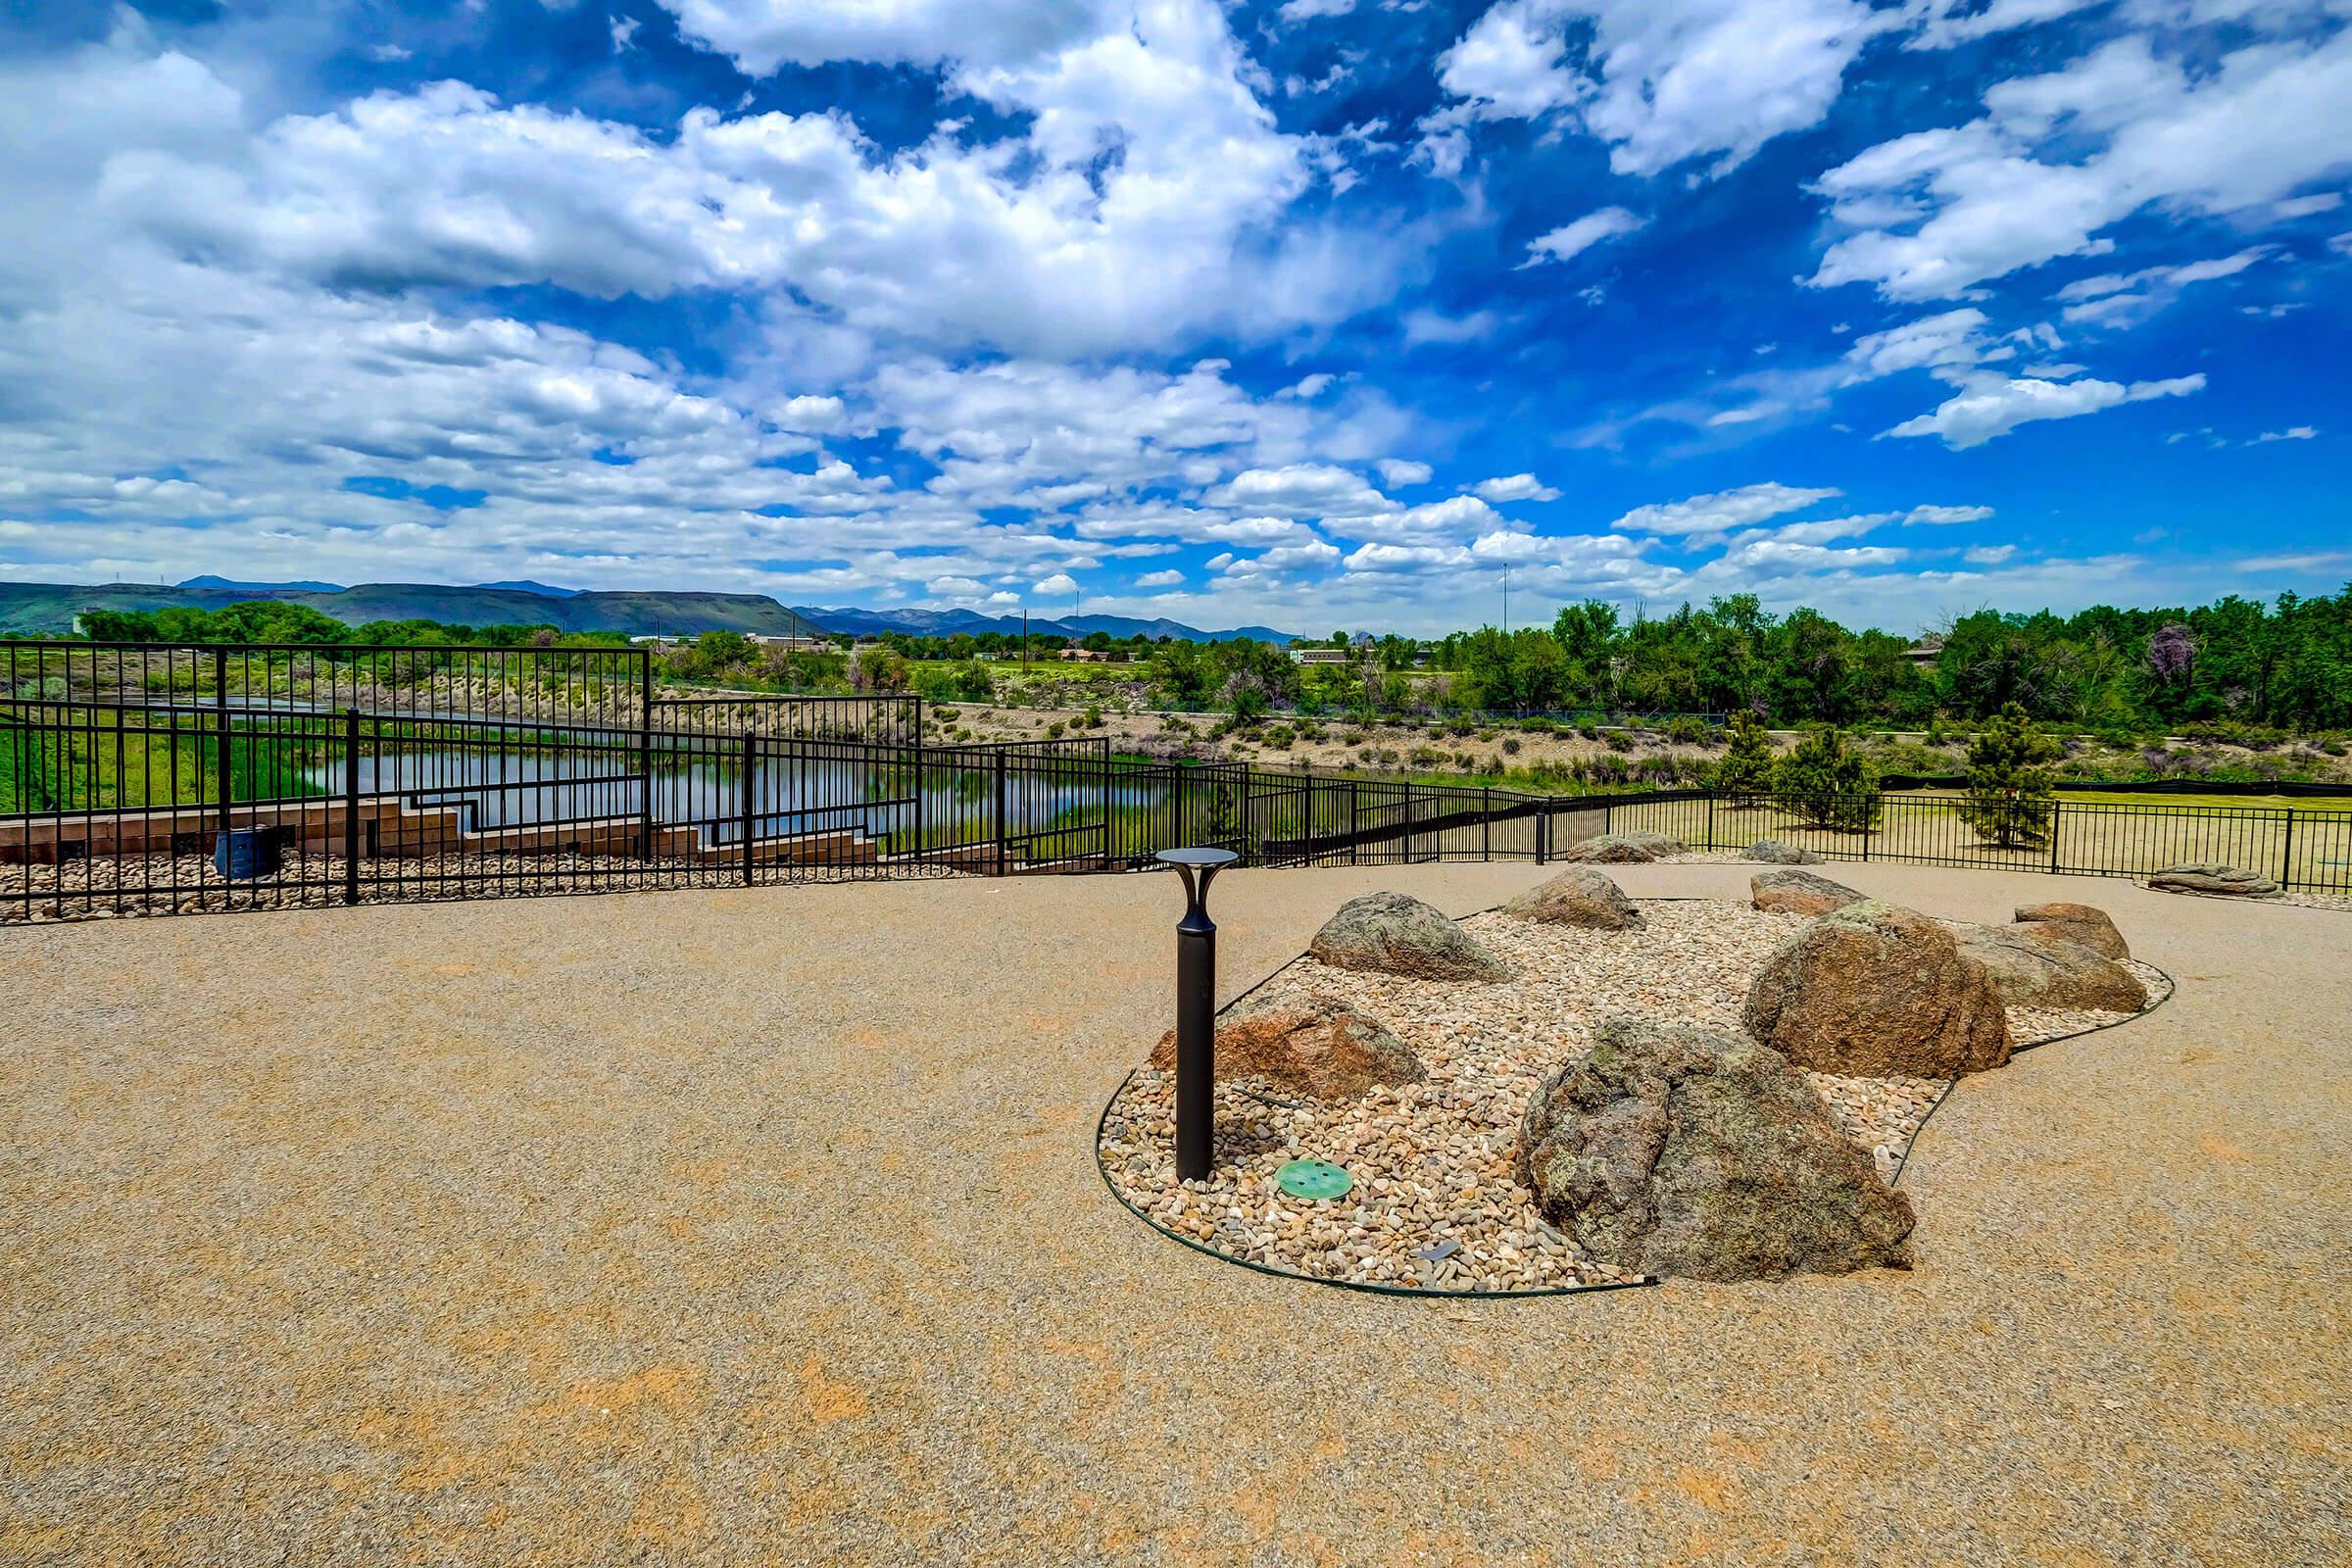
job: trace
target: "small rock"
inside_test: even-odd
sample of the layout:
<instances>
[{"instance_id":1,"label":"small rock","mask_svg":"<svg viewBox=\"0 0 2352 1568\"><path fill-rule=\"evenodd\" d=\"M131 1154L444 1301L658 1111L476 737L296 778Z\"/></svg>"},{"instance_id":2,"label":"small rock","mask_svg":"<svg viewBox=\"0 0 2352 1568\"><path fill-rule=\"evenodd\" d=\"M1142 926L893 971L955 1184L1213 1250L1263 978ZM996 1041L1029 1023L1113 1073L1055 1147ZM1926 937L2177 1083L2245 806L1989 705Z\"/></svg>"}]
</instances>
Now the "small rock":
<instances>
[{"instance_id":1,"label":"small rock","mask_svg":"<svg viewBox=\"0 0 2352 1568\"><path fill-rule=\"evenodd\" d=\"M1774 839L1760 839L1749 846L1744 853L1746 858L1767 863L1800 865L1823 863L1823 858L1810 851Z\"/></svg>"},{"instance_id":2,"label":"small rock","mask_svg":"<svg viewBox=\"0 0 2352 1568\"><path fill-rule=\"evenodd\" d=\"M1869 896L1814 873L1796 870L1781 870L1754 874L1750 881L1752 906L1760 910L1819 916L1864 901Z\"/></svg>"},{"instance_id":3,"label":"small rock","mask_svg":"<svg viewBox=\"0 0 2352 1568\"><path fill-rule=\"evenodd\" d=\"M2160 891L2252 898L2278 897L2281 890L2278 883L2257 872L2219 862L2182 862L2158 870L2149 877L2148 887Z\"/></svg>"},{"instance_id":4,"label":"small rock","mask_svg":"<svg viewBox=\"0 0 2352 1568\"><path fill-rule=\"evenodd\" d=\"M1639 924L1640 912L1615 882L1601 872L1583 866L1572 866L1503 905L1500 913L1544 924L1561 924L1597 929L1620 930Z\"/></svg>"}]
</instances>

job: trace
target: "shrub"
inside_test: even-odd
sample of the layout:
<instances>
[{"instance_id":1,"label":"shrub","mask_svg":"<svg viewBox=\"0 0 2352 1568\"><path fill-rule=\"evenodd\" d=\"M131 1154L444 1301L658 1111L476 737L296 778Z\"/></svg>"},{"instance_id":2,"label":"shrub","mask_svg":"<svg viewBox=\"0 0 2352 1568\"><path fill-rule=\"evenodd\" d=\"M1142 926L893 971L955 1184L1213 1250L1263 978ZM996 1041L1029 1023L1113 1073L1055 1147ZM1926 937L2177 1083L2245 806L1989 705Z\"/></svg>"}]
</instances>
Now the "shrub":
<instances>
[{"instance_id":1,"label":"shrub","mask_svg":"<svg viewBox=\"0 0 2352 1568\"><path fill-rule=\"evenodd\" d=\"M1262 739L1265 747L1272 750L1287 750L1294 744L1295 733L1290 725L1277 723L1267 728L1263 733Z\"/></svg>"},{"instance_id":2,"label":"shrub","mask_svg":"<svg viewBox=\"0 0 2352 1568\"><path fill-rule=\"evenodd\" d=\"M1864 831L1876 823L1883 808L1875 779L1863 759L1847 747L1842 733L1834 727L1810 733L1789 755L1777 760L1772 781L1785 806L1801 813L1810 825L1847 831Z\"/></svg>"},{"instance_id":3,"label":"shrub","mask_svg":"<svg viewBox=\"0 0 2352 1568\"><path fill-rule=\"evenodd\" d=\"M1714 769L1711 787L1729 794L1760 794L1772 789L1776 755L1764 726L1750 713L1742 711L1732 714L1730 748Z\"/></svg>"},{"instance_id":4,"label":"shrub","mask_svg":"<svg viewBox=\"0 0 2352 1568\"><path fill-rule=\"evenodd\" d=\"M1602 736L1603 742L1611 751L1621 753L1630 752L1634 744L1632 736L1624 729L1611 729Z\"/></svg>"},{"instance_id":5,"label":"shrub","mask_svg":"<svg viewBox=\"0 0 2352 1568\"><path fill-rule=\"evenodd\" d=\"M1504 756L1517 756L1522 749L1522 741L1516 736L1505 736L1500 743L1500 749Z\"/></svg>"},{"instance_id":6,"label":"shrub","mask_svg":"<svg viewBox=\"0 0 2352 1568\"><path fill-rule=\"evenodd\" d=\"M1060 721L1054 721L1047 727L1046 734L1049 739L1059 739L1065 734L1065 725Z\"/></svg>"},{"instance_id":7,"label":"shrub","mask_svg":"<svg viewBox=\"0 0 2352 1568\"><path fill-rule=\"evenodd\" d=\"M1961 817L1988 844L2004 849L2038 846L2047 843L2053 814L2053 796L2047 764L2060 755L2060 748L2032 728L2026 710L2012 702L1981 731L1968 750L1967 796L1957 808Z\"/></svg>"}]
</instances>

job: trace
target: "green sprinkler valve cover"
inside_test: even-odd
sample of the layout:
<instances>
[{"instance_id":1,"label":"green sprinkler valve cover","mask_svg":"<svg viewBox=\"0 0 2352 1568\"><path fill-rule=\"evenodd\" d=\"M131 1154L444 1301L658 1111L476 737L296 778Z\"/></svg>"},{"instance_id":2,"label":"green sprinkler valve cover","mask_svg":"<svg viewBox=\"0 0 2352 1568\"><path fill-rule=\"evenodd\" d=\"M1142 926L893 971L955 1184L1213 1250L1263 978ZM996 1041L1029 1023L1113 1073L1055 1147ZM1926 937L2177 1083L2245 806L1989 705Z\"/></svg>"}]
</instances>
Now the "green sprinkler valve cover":
<instances>
[{"instance_id":1,"label":"green sprinkler valve cover","mask_svg":"<svg viewBox=\"0 0 2352 1568\"><path fill-rule=\"evenodd\" d=\"M1299 1159L1287 1162L1277 1171L1278 1186L1284 1193L1296 1198L1320 1200L1342 1198L1353 1187L1353 1179L1344 1168L1326 1161L1311 1159Z\"/></svg>"}]
</instances>

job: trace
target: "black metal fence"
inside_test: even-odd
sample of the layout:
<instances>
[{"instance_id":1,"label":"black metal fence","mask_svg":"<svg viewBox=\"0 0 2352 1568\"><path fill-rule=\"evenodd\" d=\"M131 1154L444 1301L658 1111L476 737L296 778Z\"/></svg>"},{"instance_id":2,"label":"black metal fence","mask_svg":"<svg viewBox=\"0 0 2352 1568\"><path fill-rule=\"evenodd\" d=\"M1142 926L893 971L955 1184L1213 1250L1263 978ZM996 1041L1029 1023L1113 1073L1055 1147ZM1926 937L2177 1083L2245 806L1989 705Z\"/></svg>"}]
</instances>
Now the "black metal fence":
<instances>
[{"instance_id":1,"label":"black metal fence","mask_svg":"<svg viewBox=\"0 0 2352 1568\"><path fill-rule=\"evenodd\" d=\"M927 747L917 699L661 695L643 650L210 648L152 645L0 644L0 919L891 876L1132 869L1176 844L1216 844L1261 866L1548 858L1596 832L1662 831L1696 849L1736 849L1766 836L1830 858L2136 876L2187 858L2242 864L2296 888L2352 893L2352 812L2301 808L2105 805L2065 800L1989 827L1953 794L1889 794L1841 811L1806 800L1690 791L1577 797L1114 758L1102 738Z\"/></svg>"}]
</instances>

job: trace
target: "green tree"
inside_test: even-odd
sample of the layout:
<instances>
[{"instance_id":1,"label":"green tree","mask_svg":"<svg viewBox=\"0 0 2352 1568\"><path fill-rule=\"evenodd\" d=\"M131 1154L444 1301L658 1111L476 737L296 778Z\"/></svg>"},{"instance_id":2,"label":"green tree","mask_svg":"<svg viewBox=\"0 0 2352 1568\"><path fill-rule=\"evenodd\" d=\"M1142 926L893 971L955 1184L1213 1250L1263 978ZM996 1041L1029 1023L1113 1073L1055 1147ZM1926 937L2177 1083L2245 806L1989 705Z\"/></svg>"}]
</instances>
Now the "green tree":
<instances>
[{"instance_id":1,"label":"green tree","mask_svg":"<svg viewBox=\"0 0 2352 1568\"><path fill-rule=\"evenodd\" d=\"M1783 807L1799 812L1809 824L1843 831L1865 831L1877 822L1883 808L1876 779L1866 761L1846 745L1842 732L1831 727L1807 736L1790 754L1779 760L1774 770L1774 787Z\"/></svg>"},{"instance_id":2,"label":"green tree","mask_svg":"<svg viewBox=\"0 0 2352 1568\"><path fill-rule=\"evenodd\" d=\"M1714 771L1713 787L1721 792L1742 794L1763 794L1773 789L1776 754L1766 729L1751 713L1742 710L1732 713L1730 746Z\"/></svg>"},{"instance_id":3,"label":"green tree","mask_svg":"<svg viewBox=\"0 0 2352 1568\"><path fill-rule=\"evenodd\" d=\"M2061 755L2059 746L2034 729L2023 706L2010 702L1978 735L1968 749L1967 796L1957 810L1984 841L2002 849L2036 847L2047 843L2055 808L2048 763Z\"/></svg>"}]
</instances>

